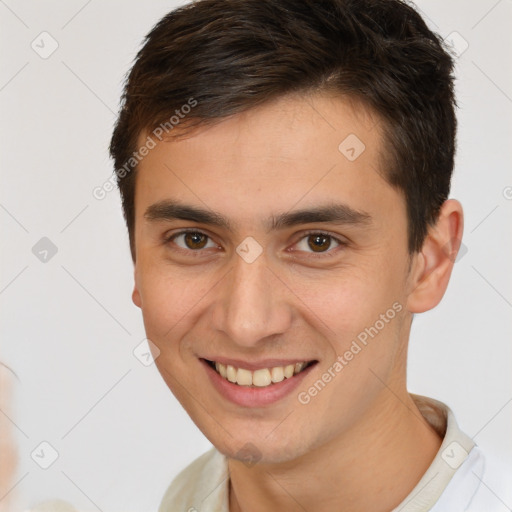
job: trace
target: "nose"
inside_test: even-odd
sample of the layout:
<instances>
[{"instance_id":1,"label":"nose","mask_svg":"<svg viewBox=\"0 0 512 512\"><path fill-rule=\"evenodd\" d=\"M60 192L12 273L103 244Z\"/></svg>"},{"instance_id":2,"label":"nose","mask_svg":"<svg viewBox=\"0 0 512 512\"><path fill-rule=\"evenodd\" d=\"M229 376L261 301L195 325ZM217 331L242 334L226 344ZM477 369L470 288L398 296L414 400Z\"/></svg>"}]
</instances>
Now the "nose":
<instances>
[{"instance_id":1,"label":"nose","mask_svg":"<svg viewBox=\"0 0 512 512\"><path fill-rule=\"evenodd\" d=\"M276 276L270 268L263 254L250 264L235 253L233 266L220 284L213 311L213 327L217 330L223 332L233 343L247 347L255 347L269 337L282 334L289 330L292 322L292 306L288 296L289 292L284 284Z\"/></svg>"}]
</instances>

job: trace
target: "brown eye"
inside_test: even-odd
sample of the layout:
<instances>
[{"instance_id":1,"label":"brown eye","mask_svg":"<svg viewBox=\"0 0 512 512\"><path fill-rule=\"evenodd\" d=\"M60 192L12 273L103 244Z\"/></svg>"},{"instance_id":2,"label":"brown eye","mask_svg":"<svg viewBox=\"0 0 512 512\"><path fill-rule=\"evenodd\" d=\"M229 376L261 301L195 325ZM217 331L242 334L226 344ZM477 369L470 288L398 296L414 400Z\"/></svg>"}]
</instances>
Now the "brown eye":
<instances>
[{"instance_id":1,"label":"brown eye","mask_svg":"<svg viewBox=\"0 0 512 512\"><path fill-rule=\"evenodd\" d=\"M215 243L211 240L209 236L201 232L189 231L182 231L171 236L168 240L169 244L171 242L180 248L184 250L200 251L201 249L208 248L216 247Z\"/></svg>"},{"instance_id":2,"label":"brown eye","mask_svg":"<svg viewBox=\"0 0 512 512\"><path fill-rule=\"evenodd\" d=\"M346 245L346 243L327 233L317 232L311 232L305 234L295 245L296 249L302 252L309 253L309 254L316 253L318 256L334 254L334 249Z\"/></svg>"},{"instance_id":3,"label":"brown eye","mask_svg":"<svg viewBox=\"0 0 512 512\"><path fill-rule=\"evenodd\" d=\"M189 249L202 249L206 245L208 238L207 236L201 233L186 233L184 236L185 243Z\"/></svg>"},{"instance_id":4,"label":"brown eye","mask_svg":"<svg viewBox=\"0 0 512 512\"><path fill-rule=\"evenodd\" d=\"M321 234L308 235L308 246L315 252L324 252L330 248L332 236L331 238L329 235Z\"/></svg>"}]
</instances>

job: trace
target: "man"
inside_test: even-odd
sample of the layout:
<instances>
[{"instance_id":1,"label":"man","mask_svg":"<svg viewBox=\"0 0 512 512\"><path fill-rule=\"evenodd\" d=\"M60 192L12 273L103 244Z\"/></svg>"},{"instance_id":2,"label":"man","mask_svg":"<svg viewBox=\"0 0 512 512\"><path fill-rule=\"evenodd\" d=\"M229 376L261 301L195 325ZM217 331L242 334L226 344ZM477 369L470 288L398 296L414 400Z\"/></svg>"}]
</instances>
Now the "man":
<instances>
[{"instance_id":1,"label":"man","mask_svg":"<svg viewBox=\"0 0 512 512\"><path fill-rule=\"evenodd\" d=\"M159 511L345 511L494 510L484 485L484 457L473 441L459 430L451 411L441 402L409 394L406 387L407 348L413 315L435 308L445 293L462 236L463 215L460 203L448 197L454 157L456 124L451 57L413 8L398 0L201 0L170 13L149 33L126 82L122 108L111 143L135 269L134 303L142 310L146 333L162 378L214 447L184 470L168 488Z\"/></svg>"}]
</instances>

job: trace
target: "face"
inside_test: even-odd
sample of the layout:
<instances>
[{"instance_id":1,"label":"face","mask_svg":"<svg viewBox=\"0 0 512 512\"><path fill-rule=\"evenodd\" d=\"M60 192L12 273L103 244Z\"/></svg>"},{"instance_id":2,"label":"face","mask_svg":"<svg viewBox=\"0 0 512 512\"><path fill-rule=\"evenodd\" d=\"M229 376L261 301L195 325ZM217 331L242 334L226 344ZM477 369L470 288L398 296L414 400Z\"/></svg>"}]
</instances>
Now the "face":
<instances>
[{"instance_id":1,"label":"face","mask_svg":"<svg viewBox=\"0 0 512 512\"><path fill-rule=\"evenodd\" d=\"M220 451L234 458L253 456L269 462L293 460L362 426L388 393L381 382L404 381L405 352L410 319L405 307L408 291L407 221L404 197L384 180L379 158L383 148L379 121L362 107L339 98L320 95L310 97L286 97L195 132L182 139L159 142L140 163L136 180L135 239L136 252L134 302L142 311L147 337L155 344L156 365L166 383L200 429Z\"/></svg>"}]
</instances>

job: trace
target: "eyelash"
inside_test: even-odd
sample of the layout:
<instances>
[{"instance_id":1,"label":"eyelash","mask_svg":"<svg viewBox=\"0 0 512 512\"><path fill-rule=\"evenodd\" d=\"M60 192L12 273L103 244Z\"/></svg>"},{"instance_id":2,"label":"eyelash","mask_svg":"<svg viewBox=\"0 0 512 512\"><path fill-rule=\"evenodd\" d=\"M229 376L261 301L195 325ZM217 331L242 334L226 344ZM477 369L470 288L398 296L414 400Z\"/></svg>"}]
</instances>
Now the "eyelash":
<instances>
[{"instance_id":1,"label":"eyelash","mask_svg":"<svg viewBox=\"0 0 512 512\"><path fill-rule=\"evenodd\" d=\"M327 251L318 253L310 252L308 257L321 258L325 258L332 257L336 249L341 249L349 244L348 242L341 240L328 232L313 230L304 233L294 245L311 235L316 235L329 237L330 239L338 244L338 247L328 249ZM164 242L167 245L179 236L189 233L200 234L205 236L212 241L212 237L200 230L194 229L186 229L188 230L183 230L165 237ZM200 257L203 249L194 250L192 249L184 249L178 246L175 250L186 253L195 257Z\"/></svg>"}]
</instances>

